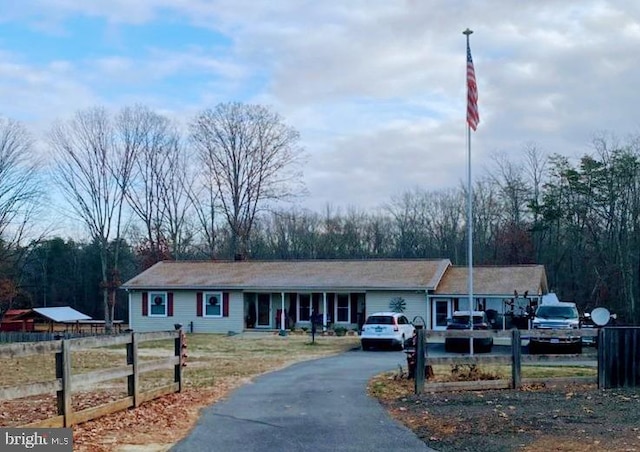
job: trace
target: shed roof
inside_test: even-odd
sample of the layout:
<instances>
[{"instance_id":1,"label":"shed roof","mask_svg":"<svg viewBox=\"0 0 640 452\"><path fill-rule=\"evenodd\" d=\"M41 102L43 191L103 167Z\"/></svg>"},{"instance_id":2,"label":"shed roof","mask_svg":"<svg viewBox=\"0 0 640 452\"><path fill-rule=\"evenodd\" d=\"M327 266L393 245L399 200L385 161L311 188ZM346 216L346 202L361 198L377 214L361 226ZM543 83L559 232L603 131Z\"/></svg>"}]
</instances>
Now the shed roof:
<instances>
[{"instance_id":1,"label":"shed roof","mask_svg":"<svg viewBox=\"0 0 640 452\"><path fill-rule=\"evenodd\" d=\"M473 266L473 292L475 296L513 296L515 290L521 295L526 291L531 295L546 294L548 290L545 270L543 265L518 265L514 266ZM468 267L450 267L438 285L435 291L435 295L468 295Z\"/></svg>"},{"instance_id":2,"label":"shed roof","mask_svg":"<svg viewBox=\"0 0 640 452\"><path fill-rule=\"evenodd\" d=\"M449 259L427 260L399 260L377 259L375 260L308 260L274 261L164 261L156 264L122 285L126 289L204 289L208 288L229 289L313 290L329 289L394 289L433 290L450 264Z\"/></svg>"},{"instance_id":3,"label":"shed roof","mask_svg":"<svg viewBox=\"0 0 640 452\"><path fill-rule=\"evenodd\" d=\"M30 309L10 309L5 312L4 319L5 320L7 321L14 317L21 315L27 312L30 312Z\"/></svg>"},{"instance_id":4,"label":"shed roof","mask_svg":"<svg viewBox=\"0 0 640 452\"><path fill-rule=\"evenodd\" d=\"M62 307L48 307L34 308L25 313L24 313L13 318L16 319L22 319L38 317L43 317L54 322L64 323L67 322L73 322L83 320L91 320L91 317L84 314L68 306L64 306Z\"/></svg>"}]
</instances>

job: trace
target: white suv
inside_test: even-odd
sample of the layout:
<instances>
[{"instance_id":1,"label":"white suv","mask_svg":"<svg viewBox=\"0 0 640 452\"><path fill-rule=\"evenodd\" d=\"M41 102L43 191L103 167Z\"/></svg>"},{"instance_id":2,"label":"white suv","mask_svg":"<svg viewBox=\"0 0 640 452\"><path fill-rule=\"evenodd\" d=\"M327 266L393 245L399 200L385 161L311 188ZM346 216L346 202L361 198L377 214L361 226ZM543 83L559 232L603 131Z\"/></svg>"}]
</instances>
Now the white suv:
<instances>
[{"instance_id":1,"label":"white suv","mask_svg":"<svg viewBox=\"0 0 640 452\"><path fill-rule=\"evenodd\" d=\"M402 313L388 312L379 312L369 315L362 329L361 336L361 343L363 351L369 348L380 345L388 345L403 350L405 341L412 338L415 328L407 318Z\"/></svg>"}]
</instances>

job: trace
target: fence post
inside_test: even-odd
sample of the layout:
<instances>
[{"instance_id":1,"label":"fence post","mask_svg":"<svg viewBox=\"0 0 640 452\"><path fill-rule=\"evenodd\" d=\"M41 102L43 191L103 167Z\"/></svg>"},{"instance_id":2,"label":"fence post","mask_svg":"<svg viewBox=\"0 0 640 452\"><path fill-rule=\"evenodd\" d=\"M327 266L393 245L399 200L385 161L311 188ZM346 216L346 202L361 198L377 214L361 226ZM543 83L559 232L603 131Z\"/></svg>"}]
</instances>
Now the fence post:
<instances>
[{"instance_id":1,"label":"fence post","mask_svg":"<svg viewBox=\"0 0 640 452\"><path fill-rule=\"evenodd\" d=\"M425 330L422 328L416 328L416 342L415 346L416 360L414 380L414 388L415 394L420 394L424 391L425 373Z\"/></svg>"},{"instance_id":2,"label":"fence post","mask_svg":"<svg viewBox=\"0 0 640 452\"><path fill-rule=\"evenodd\" d=\"M131 341L126 345L127 353L127 364L132 366L132 374L128 376L128 396L133 397L133 401L134 407L138 407L140 403L139 390L138 354L138 337L137 333L133 332L131 334Z\"/></svg>"},{"instance_id":3,"label":"fence post","mask_svg":"<svg viewBox=\"0 0 640 452\"><path fill-rule=\"evenodd\" d=\"M70 345L68 340L61 340L61 351L56 354L56 378L61 378L62 390L57 391L57 405L58 415L62 415L64 420L64 427L71 427L73 424L73 418L71 392L71 354Z\"/></svg>"},{"instance_id":4,"label":"fence post","mask_svg":"<svg viewBox=\"0 0 640 452\"><path fill-rule=\"evenodd\" d=\"M516 389L520 388L521 384L521 335L519 329L514 328L512 331L511 343L512 347L512 389Z\"/></svg>"},{"instance_id":5,"label":"fence post","mask_svg":"<svg viewBox=\"0 0 640 452\"><path fill-rule=\"evenodd\" d=\"M185 350L186 348L186 342L185 335L181 327L178 330L178 335L175 340L175 356L178 357L178 363L174 367L174 382L178 383L178 392L182 392L183 386L182 369L185 364L186 354Z\"/></svg>"},{"instance_id":6,"label":"fence post","mask_svg":"<svg viewBox=\"0 0 640 452\"><path fill-rule=\"evenodd\" d=\"M605 346L605 328L600 328L598 332L597 341L597 357L598 361L597 372L598 389L606 389L605 379L606 381L606 372L607 366L605 365L605 361L608 355Z\"/></svg>"}]
</instances>

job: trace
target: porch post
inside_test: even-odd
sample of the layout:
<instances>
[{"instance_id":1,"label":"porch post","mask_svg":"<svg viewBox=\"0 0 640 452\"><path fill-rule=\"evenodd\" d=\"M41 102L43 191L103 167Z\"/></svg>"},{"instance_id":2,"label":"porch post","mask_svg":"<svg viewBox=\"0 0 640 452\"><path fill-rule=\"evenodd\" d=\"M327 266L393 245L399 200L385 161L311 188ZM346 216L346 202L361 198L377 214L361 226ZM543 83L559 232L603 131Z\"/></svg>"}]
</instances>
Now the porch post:
<instances>
[{"instance_id":1,"label":"porch post","mask_svg":"<svg viewBox=\"0 0 640 452\"><path fill-rule=\"evenodd\" d=\"M285 293L281 291L281 331L285 332L285 305L284 301Z\"/></svg>"},{"instance_id":2,"label":"porch post","mask_svg":"<svg viewBox=\"0 0 640 452\"><path fill-rule=\"evenodd\" d=\"M502 329L503 331L506 330L506 303L504 299L502 301Z\"/></svg>"},{"instance_id":3,"label":"porch post","mask_svg":"<svg viewBox=\"0 0 640 452\"><path fill-rule=\"evenodd\" d=\"M323 291L323 332L326 332L327 328L327 293Z\"/></svg>"},{"instance_id":4,"label":"porch post","mask_svg":"<svg viewBox=\"0 0 640 452\"><path fill-rule=\"evenodd\" d=\"M428 290L425 289L425 311L424 316L425 322L424 329L428 329L428 326L431 325L431 329L433 329L433 324L431 321L431 315L432 309L431 304L431 300L429 296Z\"/></svg>"}]
</instances>

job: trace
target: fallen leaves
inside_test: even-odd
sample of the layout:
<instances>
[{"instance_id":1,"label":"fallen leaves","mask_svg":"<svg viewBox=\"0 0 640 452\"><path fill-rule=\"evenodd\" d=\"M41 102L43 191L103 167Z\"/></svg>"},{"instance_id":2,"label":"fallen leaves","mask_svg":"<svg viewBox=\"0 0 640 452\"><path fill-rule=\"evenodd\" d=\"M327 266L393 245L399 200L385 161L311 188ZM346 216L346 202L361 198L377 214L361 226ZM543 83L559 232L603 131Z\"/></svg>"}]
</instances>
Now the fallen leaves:
<instances>
[{"instance_id":1,"label":"fallen leaves","mask_svg":"<svg viewBox=\"0 0 640 452\"><path fill-rule=\"evenodd\" d=\"M550 450L564 452L605 452L640 451L640 428L636 425L640 416L640 397L635 390L603 391L589 385L577 385L564 388L556 388L538 385L536 389L529 387L522 391L506 390L489 390L478 393L471 391L454 391L446 393L424 393L420 395L412 394L412 388L394 398L379 399L393 416L412 430L429 445L441 451L474 450L521 450L527 452L546 452ZM389 395L398 390L388 389L382 393ZM625 404L625 410L620 410L620 402ZM426 413L424 407L430 407Z\"/></svg>"},{"instance_id":2,"label":"fallen leaves","mask_svg":"<svg viewBox=\"0 0 640 452\"><path fill-rule=\"evenodd\" d=\"M172 394L144 403L139 407L119 412L75 426L74 427L74 450L90 452L112 451L123 445L138 445L153 444L161 448L163 444L168 446L180 440L193 426L197 420L201 409L214 403L228 394L231 390L240 385L238 381L228 380L219 380L215 388L203 389L188 389L181 393Z\"/></svg>"}]
</instances>

